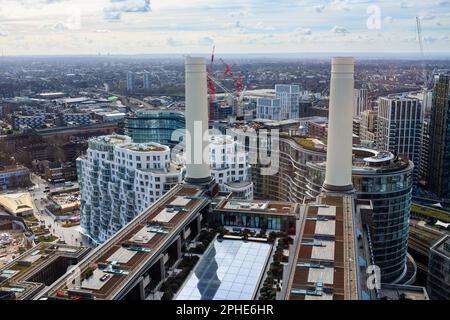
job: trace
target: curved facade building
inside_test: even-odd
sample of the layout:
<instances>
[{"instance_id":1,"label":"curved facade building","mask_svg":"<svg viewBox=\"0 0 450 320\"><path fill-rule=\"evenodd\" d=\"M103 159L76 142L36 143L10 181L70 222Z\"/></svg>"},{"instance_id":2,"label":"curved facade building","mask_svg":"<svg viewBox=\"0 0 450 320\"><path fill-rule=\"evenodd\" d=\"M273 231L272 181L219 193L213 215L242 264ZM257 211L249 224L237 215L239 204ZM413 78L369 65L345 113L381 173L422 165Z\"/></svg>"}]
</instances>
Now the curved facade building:
<instances>
[{"instance_id":1,"label":"curved facade building","mask_svg":"<svg viewBox=\"0 0 450 320\"><path fill-rule=\"evenodd\" d=\"M382 283L394 283L400 281L406 273L407 251L410 210L412 195L411 195L413 180L413 163L393 156L390 152L379 152L369 149L353 148L353 160L352 181L358 199L371 201L373 206L373 215L369 217L363 217L369 229L372 243L375 264L381 268ZM314 197L319 194L325 177L325 162L307 163L308 171L307 184L309 196Z\"/></svg>"},{"instance_id":2,"label":"curved facade building","mask_svg":"<svg viewBox=\"0 0 450 320\"><path fill-rule=\"evenodd\" d=\"M273 175L261 175L262 164L252 165L252 178L255 188L254 192L256 198L261 198L298 203L303 203L304 199L308 192L306 180L307 172L307 163L314 161L325 161L326 157L325 145L317 139L300 136L295 136L283 135L278 140L278 152L274 149L274 157L278 157L279 161L279 165L278 172Z\"/></svg>"},{"instance_id":3,"label":"curved facade building","mask_svg":"<svg viewBox=\"0 0 450 320\"><path fill-rule=\"evenodd\" d=\"M246 199L249 200L253 199L253 184L251 180L248 156L245 152L239 150L239 142L232 139L232 137L224 135L212 135L210 138L210 142L209 146L210 150L211 174L215 179L219 186L219 190L223 192L232 192L234 198Z\"/></svg>"},{"instance_id":4,"label":"curved facade building","mask_svg":"<svg viewBox=\"0 0 450 320\"><path fill-rule=\"evenodd\" d=\"M80 184L81 199L80 212L81 219L80 223L83 233L95 243L101 243L105 241L174 186L182 181L182 169L170 162L170 148L156 143L140 144L131 143L130 137L125 136L114 135L98 137L90 139L86 156L77 159L78 180Z\"/></svg>"}]
</instances>

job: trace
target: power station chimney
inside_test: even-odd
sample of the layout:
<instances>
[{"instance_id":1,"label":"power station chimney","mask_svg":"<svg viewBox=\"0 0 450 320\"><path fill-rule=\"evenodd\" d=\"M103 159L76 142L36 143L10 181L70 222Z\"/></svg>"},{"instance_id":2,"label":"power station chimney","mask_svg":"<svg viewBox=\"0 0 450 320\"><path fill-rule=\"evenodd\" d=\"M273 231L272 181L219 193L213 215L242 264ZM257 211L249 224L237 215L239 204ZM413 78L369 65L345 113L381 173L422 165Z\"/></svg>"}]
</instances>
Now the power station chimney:
<instances>
[{"instance_id":1,"label":"power station chimney","mask_svg":"<svg viewBox=\"0 0 450 320\"><path fill-rule=\"evenodd\" d=\"M327 151L326 174L325 181L323 187L325 191L334 192L345 192L353 190L352 181L352 163L353 125L352 120L353 116L354 90L354 59L351 57L334 57L332 61L330 88L329 115Z\"/></svg>"},{"instance_id":2,"label":"power station chimney","mask_svg":"<svg viewBox=\"0 0 450 320\"><path fill-rule=\"evenodd\" d=\"M185 62L185 109L186 131L186 169L185 182L192 184L203 184L208 183L212 180L209 159L209 146L208 113L207 82L206 62L204 58L200 57L191 57L187 56Z\"/></svg>"}]
</instances>

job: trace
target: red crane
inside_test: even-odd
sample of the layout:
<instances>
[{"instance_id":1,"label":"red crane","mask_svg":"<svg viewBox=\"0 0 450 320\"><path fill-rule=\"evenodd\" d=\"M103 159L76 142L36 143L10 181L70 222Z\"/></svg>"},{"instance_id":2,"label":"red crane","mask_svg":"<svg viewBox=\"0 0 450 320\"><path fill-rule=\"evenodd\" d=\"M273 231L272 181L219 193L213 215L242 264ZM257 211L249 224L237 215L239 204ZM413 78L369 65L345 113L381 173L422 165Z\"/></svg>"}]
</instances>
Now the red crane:
<instances>
[{"instance_id":1,"label":"red crane","mask_svg":"<svg viewBox=\"0 0 450 320\"><path fill-rule=\"evenodd\" d=\"M235 90L235 96L237 101L236 108L236 115L240 117L240 104L241 92L242 92L244 88L243 79L244 81L244 76L241 72L237 78L235 75L230 65L224 62L221 58L220 61L224 64L225 68L225 70L223 74L223 78L224 78L228 75L230 75L234 82Z\"/></svg>"},{"instance_id":2,"label":"red crane","mask_svg":"<svg viewBox=\"0 0 450 320\"><path fill-rule=\"evenodd\" d=\"M207 80L207 84L209 96L209 120L214 120L214 109L215 95L216 91L215 86L213 79L214 74L213 73L214 58L215 46L213 46L213 47L210 64L208 69L207 71L208 75Z\"/></svg>"},{"instance_id":3,"label":"red crane","mask_svg":"<svg viewBox=\"0 0 450 320\"><path fill-rule=\"evenodd\" d=\"M243 79L244 81L244 76L241 72L238 78L233 71L231 66L222 59L219 60L225 65L225 69L220 80L214 78L214 73L213 66L214 68L215 50L215 45L213 48L210 63L207 69L207 83L209 98L209 121L214 120L215 109L215 105L216 85L226 91L230 93L220 82L229 75L234 82L234 86L235 92L230 94L235 98L237 102L236 107L236 113L239 117L240 113L240 108L241 94L244 88Z\"/></svg>"}]
</instances>

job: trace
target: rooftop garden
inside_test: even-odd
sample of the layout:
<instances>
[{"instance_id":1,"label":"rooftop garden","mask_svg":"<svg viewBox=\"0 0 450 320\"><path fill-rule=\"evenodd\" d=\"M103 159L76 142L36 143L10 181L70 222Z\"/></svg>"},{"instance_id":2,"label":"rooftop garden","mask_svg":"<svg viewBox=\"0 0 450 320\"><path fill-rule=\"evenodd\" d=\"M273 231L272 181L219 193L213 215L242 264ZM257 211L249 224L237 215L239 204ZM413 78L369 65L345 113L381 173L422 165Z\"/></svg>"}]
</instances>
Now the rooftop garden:
<instances>
[{"instance_id":1,"label":"rooftop garden","mask_svg":"<svg viewBox=\"0 0 450 320\"><path fill-rule=\"evenodd\" d=\"M450 213L446 212L446 211L428 207L416 204L412 204L411 207L411 212L414 213L424 215L428 217L429 217L440 220L446 223L450 223Z\"/></svg>"},{"instance_id":2,"label":"rooftop garden","mask_svg":"<svg viewBox=\"0 0 450 320\"><path fill-rule=\"evenodd\" d=\"M35 243L37 244L43 242L53 242L57 240L58 238L58 237L51 235L41 235L35 239Z\"/></svg>"},{"instance_id":3,"label":"rooftop garden","mask_svg":"<svg viewBox=\"0 0 450 320\"><path fill-rule=\"evenodd\" d=\"M283 251L289 249L289 245L293 243L293 239L285 233L281 232L275 233L276 232L271 232L268 239L273 242L278 238L276 250L273 256L273 261L270 266L265 279L262 287L260 290L260 295L259 300L275 300L277 292L281 291L281 282L283 275L283 263L287 263L288 257L283 254Z\"/></svg>"},{"instance_id":4,"label":"rooftop garden","mask_svg":"<svg viewBox=\"0 0 450 320\"><path fill-rule=\"evenodd\" d=\"M183 283L195 266L199 259L199 257L195 255L190 256L185 256L181 261L177 267L182 270L176 274L171 276L161 285L160 290L164 292L163 297L162 295L161 300L172 300L177 291L178 291Z\"/></svg>"},{"instance_id":5,"label":"rooftop garden","mask_svg":"<svg viewBox=\"0 0 450 320\"><path fill-rule=\"evenodd\" d=\"M203 254L209 245L214 239L217 233L217 231L213 229L211 230L202 230L199 235L198 237L196 246L189 249L188 252L190 253L199 254Z\"/></svg>"},{"instance_id":6,"label":"rooftop garden","mask_svg":"<svg viewBox=\"0 0 450 320\"><path fill-rule=\"evenodd\" d=\"M293 138L295 142L304 148L308 150L315 151L325 151L325 146L316 144L311 138L300 136L295 136L291 138Z\"/></svg>"},{"instance_id":7,"label":"rooftop garden","mask_svg":"<svg viewBox=\"0 0 450 320\"><path fill-rule=\"evenodd\" d=\"M162 151L166 150L162 147L157 146L153 145L143 145L141 146L130 146L126 148L129 149L129 150L137 152L154 152Z\"/></svg>"}]
</instances>

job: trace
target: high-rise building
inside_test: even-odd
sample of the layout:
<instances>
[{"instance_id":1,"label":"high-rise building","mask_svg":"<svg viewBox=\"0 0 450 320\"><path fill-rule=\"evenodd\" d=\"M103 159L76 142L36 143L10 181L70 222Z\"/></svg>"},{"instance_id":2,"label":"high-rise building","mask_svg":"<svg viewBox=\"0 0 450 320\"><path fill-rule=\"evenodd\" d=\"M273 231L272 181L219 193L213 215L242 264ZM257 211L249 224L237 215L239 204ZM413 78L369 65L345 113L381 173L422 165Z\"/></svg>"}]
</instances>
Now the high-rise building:
<instances>
[{"instance_id":1,"label":"high-rise building","mask_svg":"<svg viewBox=\"0 0 450 320\"><path fill-rule=\"evenodd\" d=\"M324 161L326 158L326 145L316 138L303 136L294 130L300 127L301 121L297 120L295 121L282 121L278 122L268 121L259 121L254 123L258 133L261 130L271 130L275 129L280 131L279 137L270 137L270 141L267 145L259 141L256 144L246 143L246 150L255 154L263 155L267 155L274 159L277 159L278 163L251 163L251 177L253 182L254 194L255 198L302 203L308 195L306 180L307 161ZM243 129L244 132L251 130L251 125L245 126L237 125L237 129L232 130L232 134L239 136L242 134L238 129ZM264 171L273 165L278 168L277 174L264 174ZM240 141L243 141L244 137L239 137ZM270 146L278 146L273 148Z\"/></svg>"},{"instance_id":2,"label":"high-rise building","mask_svg":"<svg viewBox=\"0 0 450 320\"><path fill-rule=\"evenodd\" d=\"M450 98L450 75L440 75L436 81L433 96L433 102L430 127L430 139L429 154L428 177L429 190L441 197L446 198L450 198Z\"/></svg>"},{"instance_id":3,"label":"high-rise building","mask_svg":"<svg viewBox=\"0 0 450 320\"><path fill-rule=\"evenodd\" d=\"M428 271L427 288L429 294L432 299L446 300L450 300L450 236L448 234L432 246L430 251Z\"/></svg>"},{"instance_id":4,"label":"high-rise building","mask_svg":"<svg viewBox=\"0 0 450 320\"><path fill-rule=\"evenodd\" d=\"M373 148L376 140L377 120L377 111L373 110L365 110L360 115L361 119L360 126L360 136L361 144L368 147Z\"/></svg>"},{"instance_id":5,"label":"high-rise building","mask_svg":"<svg viewBox=\"0 0 450 320\"><path fill-rule=\"evenodd\" d=\"M223 192L231 192L234 199L237 198L250 200L253 199L253 184L251 180L249 160L248 159L248 155L245 151L240 149L239 142L234 140L231 136L214 135L210 137L210 150L211 172L216 181L219 185L219 190Z\"/></svg>"},{"instance_id":6,"label":"high-rise building","mask_svg":"<svg viewBox=\"0 0 450 320\"><path fill-rule=\"evenodd\" d=\"M280 101L281 109L280 120L291 119L299 118L300 86L294 85L276 84L275 89L276 96Z\"/></svg>"},{"instance_id":7,"label":"high-rise building","mask_svg":"<svg viewBox=\"0 0 450 320\"><path fill-rule=\"evenodd\" d=\"M420 167L419 178L422 184L423 183L428 183L428 166L429 162L430 146L430 121L428 120L424 120L423 132L422 133L421 151L420 162L421 160Z\"/></svg>"},{"instance_id":8,"label":"high-rise building","mask_svg":"<svg viewBox=\"0 0 450 320\"><path fill-rule=\"evenodd\" d=\"M81 226L84 234L88 236L95 243L102 243L115 233L174 186L182 181L182 168L171 163L169 147L154 143L142 144L131 143L130 137L114 135L112 136L104 136L90 139L86 156L77 159L78 175L78 180L80 184L81 198Z\"/></svg>"},{"instance_id":9,"label":"high-rise building","mask_svg":"<svg viewBox=\"0 0 450 320\"><path fill-rule=\"evenodd\" d=\"M176 111L154 110L147 110L145 111L137 111L134 117L126 117L125 124L125 134L131 137L134 143L142 143L153 142L165 145L167 145L172 148L178 143L179 143L184 135L185 123L185 117L183 113ZM173 136L174 131L179 130L181 136L177 138Z\"/></svg>"},{"instance_id":10,"label":"high-rise building","mask_svg":"<svg viewBox=\"0 0 450 320\"><path fill-rule=\"evenodd\" d=\"M150 76L152 75L148 72L146 70L143 74L143 89L146 90L150 89L151 87Z\"/></svg>"},{"instance_id":11,"label":"high-rise building","mask_svg":"<svg viewBox=\"0 0 450 320\"><path fill-rule=\"evenodd\" d=\"M412 195L412 174L413 166L412 162L401 159L396 159L392 153L359 148L354 148L353 153L353 159L352 180L357 200L372 201L373 213L366 223L370 230L375 264L380 267L383 282L390 283L401 281L405 276L407 269L407 251L410 210ZM311 163L307 164L308 168L307 187L312 196L317 196L320 192L321 185L325 179L325 163Z\"/></svg>"},{"instance_id":12,"label":"high-rise building","mask_svg":"<svg viewBox=\"0 0 450 320\"><path fill-rule=\"evenodd\" d=\"M362 112L368 110L368 90L366 89L354 89L354 106L353 115L357 117L359 117L360 116Z\"/></svg>"},{"instance_id":13,"label":"high-rise building","mask_svg":"<svg viewBox=\"0 0 450 320\"><path fill-rule=\"evenodd\" d=\"M415 167L414 172L414 178L416 182L420 172L422 135L424 119L424 111L418 99L414 99L408 98L403 95L391 95L387 97L381 97L378 109L377 122L377 149L382 150L389 151L396 155L413 161Z\"/></svg>"},{"instance_id":14,"label":"high-rise building","mask_svg":"<svg viewBox=\"0 0 450 320\"><path fill-rule=\"evenodd\" d=\"M294 119L299 118L300 94L300 87L297 85L293 85L277 84L275 87L275 98L258 98L257 103L257 118L262 119L277 120L281 120Z\"/></svg>"},{"instance_id":15,"label":"high-rise building","mask_svg":"<svg viewBox=\"0 0 450 320\"><path fill-rule=\"evenodd\" d=\"M127 74L127 91L129 92L133 92L134 90L134 73L132 71L128 71Z\"/></svg>"},{"instance_id":16,"label":"high-rise building","mask_svg":"<svg viewBox=\"0 0 450 320\"><path fill-rule=\"evenodd\" d=\"M360 213L351 190L346 189L351 181L351 165L344 168L343 173L333 171L327 175L328 187L338 194L320 196L315 203L303 205L304 210L299 210L298 204L266 201L234 201L217 192L210 166L204 160L203 154L209 139L207 129L206 66L205 59L186 57L186 136L187 156L186 175L183 183L177 185L118 232L103 245L92 252L77 265L79 285L73 285L71 272L48 285L40 296L46 299L155 299L155 292L170 270L177 267L186 249L194 242L198 245L197 236L204 234L206 223L222 221L221 225L236 228L256 228L265 230L283 230L295 238L280 237L277 250L283 257L274 257L271 268L278 291L260 272L269 259L267 243L264 250L260 250L260 246L252 243L248 261L252 261L254 268L235 268L230 276L217 273L218 268L229 265L235 254L231 254L225 263L217 259L219 250L214 241L214 247L206 252L204 258L213 261L203 268L198 263L175 298L189 297L194 299L233 298L257 299L256 291L264 280L260 293L267 289L271 290L270 297L282 299L319 300L370 299L371 295L364 284L369 282L359 278L369 260L360 235L363 229L357 217ZM347 101L350 82L336 76L335 93L344 92L344 97L335 96L336 107ZM341 151L336 155L329 154L328 159L340 162L346 160L351 161L351 132L344 135L350 139L339 145L346 151L350 144L350 154ZM354 61L347 58L334 59L336 73L350 73ZM252 276L243 296L242 282L237 277L246 274ZM335 132L337 125L348 121L335 114L331 131ZM198 287L198 280L214 284L213 291ZM286 250L290 253L285 266L278 268L280 261L284 261ZM164 294L164 298L171 298L172 294ZM364 212L368 214L371 210L366 208ZM249 237L248 242L257 240ZM351 108L351 103L343 108ZM194 277L200 273L205 276ZM294 235L295 230L302 230ZM331 139L329 143L338 141Z\"/></svg>"}]
</instances>

